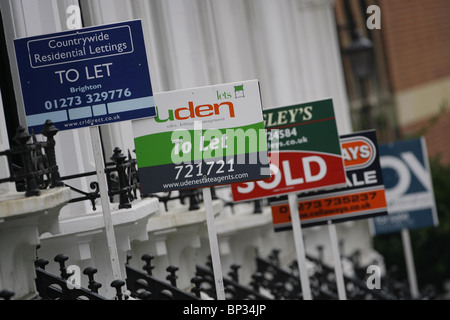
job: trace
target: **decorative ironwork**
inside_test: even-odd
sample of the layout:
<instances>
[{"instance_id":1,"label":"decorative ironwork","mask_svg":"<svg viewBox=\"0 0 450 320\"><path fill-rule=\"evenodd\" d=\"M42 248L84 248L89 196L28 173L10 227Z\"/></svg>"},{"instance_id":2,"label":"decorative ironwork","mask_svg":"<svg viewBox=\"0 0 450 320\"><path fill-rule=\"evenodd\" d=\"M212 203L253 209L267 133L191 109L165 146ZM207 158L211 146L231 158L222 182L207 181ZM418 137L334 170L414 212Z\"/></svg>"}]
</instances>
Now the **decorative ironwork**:
<instances>
[{"instance_id":1,"label":"decorative ironwork","mask_svg":"<svg viewBox=\"0 0 450 320\"><path fill-rule=\"evenodd\" d=\"M128 161L126 156L122 154L122 150L117 147L113 150L113 154L110 159L114 162L115 166L114 168L106 168L105 172L109 178L107 181L109 182L109 196L119 195L120 202L119 205L119 209L131 208L130 201L137 199L136 191L138 187L138 176L136 167L137 163L135 159L132 159L130 151L128 151ZM118 185L113 186L113 182L114 180L113 175L114 171L118 176Z\"/></svg>"},{"instance_id":2,"label":"decorative ironwork","mask_svg":"<svg viewBox=\"0 0 450 320\"><path fill-rule=\"evenodd\" d=\"M383 290L372 290L367 287L366 283L355 277L350 277L345 275L343 275L347 298L351 300L393 300L398 298L390 293ZM328 289L336 293L337 293L337 289L334 268L327 265L323 262L321 258L316 258L306 254L307 259L313 262L316 266L320 266L316 270L315 275L319 280L320 284L327 284Z\"/></svg>"},{"instance_id":3,"label":"decorative ironwork","mask_svg":"<svg viewBox=\"0 0 450 320\"><path fill-rule=\"evenodd\" d=\"M50 120L47 120L41 133L47 138L47 141L39 142L36 138L34 132L30 135L23 126L18 126L14 140L18 144L9 150L0 152L0 156L6 156L8 164L11 177L0 179L0 183L11 182L15 182L17 191L21 192L25 191L25 197L40 196L40 190L63 186L60 178L55 156L55 144L54 137L58 131ZM31 144L29 142L32 137Z\"/></svg>"},{"instance_id":4,"label":"decorative ironwork","mask_svg":"<svg viewBox=\"0 0 450 320\"><path fill-rule=\"evenodd\" d=\"M253 289L260 286L257 285L252 288L244 286L236 281L238 279L237 270L241 267L237 265L233 265L229 274L231 274L231 278L223 277L224 288L227 301L228 300L269 300L270 298L262 294L257 290ZM209 296L217 300L214 274L213 273L210 256L206 264L208 268L196 265L196 275L198 278L194 281L198 282L195 290L201 290Z\"/></svg>"},{"instance_id":5,"label":"decorative ironwork","mask_svg":"<svg viewBox=\"0 0 450 320\"><path fill-rule=\"evenodd\" d=\"M87 275L89 279L89 283L88 287L92 292L97 293L99 288L102 287L102 284L95 281L94 278L94 274L97 273L97 269L96 269L92 267L88 267L83 270L83 274Z\"/></svg>"},{"instance_id":6,"label":"decorative ironwork","mask_svg":"<svg viewBox=\"0 0 450 320\"><path fill-rule=\"evenodd\" d=\"M95 203L96 199L100 197L100 191L98 182L94 181L90 183L90 188L94 190L93 192L85 192L81 190L71 186L67 184L64 185L68 187L71 189L71 190L84 195L83 197L79 197L71 198L68 203L73 203L88 200L91 202L92 208L95 212L96 208L96 204ZM63 178L63 180L67 179L68 178Z\"/></svg>"},{"instance_id":7,"label":"decorative ironwork","mask_svg":"<svg viewBox=\"0 0 450 320\"><path fill-rule=\"evenodd\" d=\"M122 287L124 287L126 283L125 281L120 279L116 279L111 283L111 287L113 287L116 289L116 293L115 300L127 300L128 298L127 296L122 293Z\"/></svg>"},{"instance_id":8,"label":"decorative ironwork","mask_svg":"<svg viewBox=\"0 0 450 320\"><path fill-rule=\"evenodd\" d=\"M136 159L132 158L130 151L128 149L128 158L122 154L121 148L116 147L113 151L113 154L110 159L114 162L106 163L105 173L107 178L108 194L112 203L114 199L114 196L119 195L119 209L132 208L131 202L137 198L137 191L139 187L137 164ZM100 191L98 181L92 181L89 186L94 191L87 192L74 187L66 183L63 184L68 187L73 191L84 196L72 198L69 202L72 203L89 200L94 211L96 210L96 199L100 198ZM94 171L84 173L62 177L61 180L65 181L75 179L92 176L96 176L97 172Z\"/></svg>"},{"instance_id":9,"label":"decorative ironwork","mask_svg":"<svg viewBox=\"0 0 450 320\"><path fill-rule=\"evenodd\" d=\"M407 299L412 299L410 291L408 285L405 283L395 279L390 275L395 273L395 267L394 267L380 277L380 282L383 283L383 291L391 293L393 295L398 299L402 300ZM366 282L368 277L367 269L368 265L363 265L360 260L361 260L361 250L357 249L349 256L344 258L348 259L352 263L356 278L362 281ZM375 261L371 263L376 266L377 264ZM426 295L425 293L424 299Z\"/></svg>"},{"instance_id":10,"label":"decorative ironwork","mask_svg":"<svg viewBox=\"0 0 450 320\"><path fill-rule=\"evenodd\" d=\"M256 257L256 264L257 272L261 274L260 285L270 291L276 300L285 299L301 299L303 296L301 290L299 279L292 274L280 267L278 260L273 260L274 256L267 259L260 257Z\"/></svg>"},{"instance_id":11,"label":"decorative ironwork","mask_svg":"<svg viewBox=\"0 0 450 320\"><path fill-rule=\"evenodd\" d=\"M50 182L52 187L60 187L64 185L60 178L60 176L56 160L55 151L55 144L54 136L57 134L58 130L50 120L47 120L44 125L44 129L40 133L47 138L47 143L43 146L45 150L45 154L46 154L51 174L50 178Z\"/></svg>"},{"instance_id":12,"label":"decorative ironwork","mask_svg":"<svg viewBox=\"0 0 450 320\"><path fill-rule=\"evenodd\" d=\"M55 257L55 261L60 264L61 277L55 275L45 270L45 266L49 263L48 260L42 259L36 259L35 264L36 276L35 281L37 290L41 299L46 300L108 300L108 299L100 295L95 291L90 291L82 287L78 288L74 287L69 289L67 285L67 280L71 274L68 274L65 266L65 262L68 258L67 256L60 254Z\"/></svg>"},{"instance_id":13,"label":"decorative ironwork","mask_svg":"<svg viewBox=\"0 0 450 320\"><path fill-rule=\"evenodd\" d=\"M166 268L167 273L166 281L160 280L151 274L155 267L152 263L154 256L150 254L144 254L140 259L145 262L142 271L130 266L131 255L128 253L125 267L127 280L115 279L110 285L117 290L113 300L126 300L131 298L141 300L201 300L204 293L204 298L217 299L211 257L206 262L206 267L195 265L195 275L191 280L193 286L189 292L178 288L176 284L178 267L171 265ZM226 300L297 300L302 298L297 260L293 260L286 270L281 264L279 254L281 250L275 249L265 258L256 256L256 271L251 277L251 281L247 287L239 282L238 270L242 267L237 264L231 264L229 273L223 279ZM65 264L69 258L63 254L58 254L53 260L59 264L60 276L54 275L45 270L48 260L36 258L35 262L36 276L35 282L40 297L45 300L106 300L97 291L103 286L94 279L97 269L90 267L84 269L83 274L89 277L88 289L80 287L68 288L68 282L73 274L68 272ZM337 290L334 269L323 262L323 246L318 246L319 257L311 257L307 253L306 257L314 266L314 273L309 277L311 290L314 300L339 300ZM369 289L364 281L355 277L344 276L345 286L348 300L385 300L412 299L402 291L398 294L394 289L397 282L389 283L383 282L383 288L376 290ZM438 298L432 290L423 292L418 299ZM0 299L9 300L15 293L5 290L0 292ZM128 291L123 294L125 285Z\"/></svg>"},{"instance_id":14,"label":"decorative ironwork","mask_svg":"<svg viewBox=\"0 0 450 320\"><path fill-rule=\"evenodd\" d=\"M166 270L170 274L165 278L171 282L168 283L158 279L152 275L153 266L151 265L152 255L143 255L141 259L145 261L146 263L143 268L147 272L145 273L132 267L127 263L126 266L126 273L127 277L126 281L127 287L130 291L133 298L142 298L146 300L197 300L199 299L197 295L193 295L176 287L176 278L177 280L176 272L179 268L175 266L169 266ZM128 256L128 261L131 259Z\"/></svg>"},{"instance_id":15,"label":"decorative ironwork","mask_svg":"<svg viewBox=\"0 0 450 320\"><path fill-rule=\"evenodd\" d=\"M159 201L163 203L166 211L168 211L168 202L174 200L179 200L182 205L186 205L185 199L188 198L189 200L189 206L188 211L198 210L200 208L199 204L203 201L202 196L200 189L190 189L188 190L178 190L179 194L176 196L172 196L172 191L167 192L165 195L155 194L150 195L156 197Z\"/></svg>"},{"instance_id":16,"label":"decorative ironwork","mask_svg":"<svg viewBox=\"0 0 450 320\"><path fill-rule=\"evenodd\" d=\"M0 183L15 182L17 192L25 192L25 197L40 196L40 190L65 186L83 196L70 198L69 203L84 201L90 201L93 209L96 210L96 199L100 198L99 184L95 181L90 182L89 186L93 191L89 192L81 190L67 183L66 181L76 179L94 176L98 173L94 171L61 177L55 155L55 136L58 131L51 120L47 120L41 133L47 141L37 141L34 132L30 135L24 127L18 126L14 140L18 144L9 150L0 152L0 156L6 156L10 174L9 177L0 179ZM131 156L131 152L128 149L128 156L123 155L121 149L116 146L111 157L112 162L105 163L105 172L107 179L109 197L111 202L116 194L119 198L119 209L131 208L131 202L137 198L137 191L139 187L139 179L136 159Z\"/></svg>"},{"instance_id":17,"label":"decorative ironwork","mask_svg":"<svg viewBox=\"0 0 450 320\"><path fill-rule=\"evenodd\" d=\"M276 299L297 299L301 298L301 290L298 275L298 263L294 260L289 266L290 272L283 269L280 265L279 254L279 250L273 250L267 259L256 257L257 271L263 275L261 285L269 290L273 294ZM314 264L314 273L310 278L310 285L313 298L319 300L338 299L336 280L334 269L323 262L323 247L318 245L318 259L306 253L306 258ZM373 290L369 289L364 281L355 277L344 275L344 280L347 298L351 300L391 300L399 298L391 292L384 290Z\"/></svg>"},{"instance_id":18,"label":"decorative ironwork","mask_svg":"<svg viewBox=\"0 0 450 320\"><path fill-rule=\"evenodd\" d=\"M45 270L46 265L50 264L48 260L40 258L36 258L35 263L36 279L35 277L36 288L42 300L109 300L98 293L98 289L102 287L102 285L94 280L94 276L97 272L96 268L88 267L83 270L83 274L88 276L89 282L88 289L74 285L68 286L68 282L74 273L68 273L65 264L69 257L63 254L58 254L53 260L59 264L60 276L55 275ZM116 289L116 294L113 299L116 300L125 300L129 299L129 295L123 293L123 287L125 286L126 282L120 279L116 279L109 284Z\"/></svg>"},{"instance_id":19,"label":"decorative ironwork","mask_svg":"<svg viewBox=\"0 0 450 320\"><path fill-rule=\"evenodd\" d=\"M9 290L1 290L0 293L0 300L11 300L11 299L15 294L15 293Z\"/></svg>"},{"instance_id":20,"label":"decorative ironwork","mask_svg":"<svg viewBox=\"0 0 450 320\"><path fill-rule=\"evenodd\" d=\"M222 200L224 208L225 207L230 207L232 213L234 213L234 208L236 205L248 203L253 203L254 207L253 214L261 214L263 211L264 206L263 199L252 200L242 201L237 203L232 200L222 198L217 196L215 190L216 189L211 189L214 190L213 197L213 199L218 199ZM218 186L218 187L223 188L224 186ZM225 186L226 187L228 187L229 186Z\"/></svg>"}]
</instances>

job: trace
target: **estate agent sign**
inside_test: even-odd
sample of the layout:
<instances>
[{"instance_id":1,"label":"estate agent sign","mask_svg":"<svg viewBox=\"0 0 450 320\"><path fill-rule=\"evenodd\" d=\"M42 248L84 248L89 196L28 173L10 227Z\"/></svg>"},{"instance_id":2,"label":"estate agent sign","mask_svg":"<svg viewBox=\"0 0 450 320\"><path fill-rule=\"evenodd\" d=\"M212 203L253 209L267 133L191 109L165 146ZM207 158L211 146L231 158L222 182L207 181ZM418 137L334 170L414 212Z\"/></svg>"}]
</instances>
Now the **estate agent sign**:
<instances>
[{"instance_id":1,"label":"estate agent sign","mask_svg":"<svg viewBox=\"0 0 450 320\"><path fill-rule=\"evenodd\" d=\"M387 202L389 215L372 219L371 230L374 235L398 232L405 228L409 230L438 225L438 220L428 159L425 140L422 136L421 138L390 143L380 145L381 164L386 191Z\"/></svg>"},{"instance_id":2,"label":"estate agent sign","mask_svg":"<svg viewBox=\"0 0 450 320\"><path fill-rule=\"evenodd\" d=\"M51 120L59 130L66 130L105 124L139 118L156 116L141 20L133 20L124 22L19 39L14 41L27 124L29 129L39 133L47 119Z\"/></svg>"},{"instance_id":3,"label":"estate agent sign","mask_svg":"<svg viewBox=\"0 0 450 320\"><path fill-rule=\"evenodd\" d=\"M318 101L272 109L264 110L264 122L266 127L272 177L261 181L232 184L233 201L241 201L268 197L313 190L336 187L345 185L346 179L336 123L333 104L331 98Z\"/></svg>"},{"instance_id":4,"label":"estate agent sign","mask_svg":"<svg viewBox=\"0 0 450 320\"><path fill-rule=\"evenodd\" d=\"M341 136L341 144L347 179L347 185L342 188L305 193L298 195L298 204L300 219L303 227L324 224L330 220L337 222L366 218L388 214L385 192L380 164L375 130L369 130ZM275 231L288 230L292 228L291 223L289 206L287 197L271 198L271 207Z\"/></svg>"},{"instance_id":5,"label":"estate agent sign","mask_svg":"<svg viewBox=\"0 0 450 320\"><path fill-rule=\"evenodd\" d=\"M155 97L157 113L156 117L134 121L133 126L141 186L141 193L146 194L176 190L187 189L263 179L270 177L268 153L262 110L259 82L254 80L158 93Z\"/></svg>"}]
</instances>

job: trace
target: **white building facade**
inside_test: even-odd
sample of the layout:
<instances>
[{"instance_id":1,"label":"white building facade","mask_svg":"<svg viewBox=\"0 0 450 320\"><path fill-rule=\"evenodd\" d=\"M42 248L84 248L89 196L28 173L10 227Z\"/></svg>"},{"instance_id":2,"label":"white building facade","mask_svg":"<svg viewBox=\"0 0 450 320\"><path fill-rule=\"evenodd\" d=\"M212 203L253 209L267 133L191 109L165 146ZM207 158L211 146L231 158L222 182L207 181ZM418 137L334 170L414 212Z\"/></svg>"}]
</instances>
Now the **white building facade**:
<instances>
[{"instance_id":1,"label":"white building facade","mask_svg":"<svg viewBox=\"0 0 450 320\"><path fill-rule=\"evenodd\" d=\"M337 37L332 0L78 0L0 0L0 6L20 124L26 125L13 44L13 39L67 30L77 22L78 8L85 27L135 19L142 19L153 91L158 92L255 79L260 80L263 108L294 104L331 97L334 103L339 133L344 134L352 131ZM26 198L16 191L12 183L0 184L0 289L14 290L16 299L27 299L35 296L33 261L35 257L34 248L40 245L37 255L50 261L47 269L58 275L58 266L52 259L61 252L69 257L66 265L76 265L83 269L89 266L99 269L95 279L103 285L98 292L111 299L116 291L109 285L113 279L101 203L98 198L95 212L89 201L69 203L69 199L78 196L67 188L57 188L51 202ZM204 207L189 211L188 206L175 201L169 202L167 211L157 198L137 198L130 209L119 209L117 203L110 203L122 278L124 279L127 254L131 255L130 264L139 268L144 264L140 257L147 253L154 255L154 274L162 279L166 277L166 266L178 265L178 287L189 291L196 264L204 265L210 252ZM252 204L235 205L232 210L219 199L213 202L222 269L226 274L232 264L240 264L240 282L249 283L255 268L254 258L257 253L264 256L278 247L282 263L287 264L296 258L292 231L274 233L269 206L264 206L262 214L253 214ZM62 177L96 170L89 128L57 132L56 139L56 160ZM344 243L342 254L350 254L356 249L361 249L365 262L379 256L373 251L367 220L337 224L337 235ZM109 158L117 146L125 153L134 149L132 123L128 121L100 127L105 158ZM333 263L327 226L303 229L306 252L316 256L316 246L323 245L327 262ZM0 105L0 151L10 149L3 110L10 106ZM68 184L82 190L89 190L94 177L71 179ZM217 188L217 196L231 201L229 187ZM31 202L15 212L9 204L13 201ZM1 157L0 178L8 176L8 166ZM87 287L87 279L82 278L82 285Z\"/></svg>"}]
</instances>

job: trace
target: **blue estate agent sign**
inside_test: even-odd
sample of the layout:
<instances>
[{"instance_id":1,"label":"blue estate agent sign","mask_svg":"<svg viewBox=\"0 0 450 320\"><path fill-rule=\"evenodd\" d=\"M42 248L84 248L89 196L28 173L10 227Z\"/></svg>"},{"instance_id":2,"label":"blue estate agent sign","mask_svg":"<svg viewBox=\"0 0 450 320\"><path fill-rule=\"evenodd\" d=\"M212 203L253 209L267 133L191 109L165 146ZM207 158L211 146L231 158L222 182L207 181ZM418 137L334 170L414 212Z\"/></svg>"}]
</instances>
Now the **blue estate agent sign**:
<instances>
[{"instance_id":1,"label":"blue estate agent sign","mask_svg":"<svg viewBox=\"0 0 450 320\"><path fill-rule=\"evenodd\" d=\"M427 153L425 140L422 136L421 138L379 145L380 160L388 207L388 215L373 218L371 222L371 233L376 235L397 232L403 229L417 229L432 226L437 226L438 222L433 189Z\"/></svg>"},{"instance_id":2,"label":"blue estate agent sign","mask_svg":"<svg viewBox=\"0 0 450 320\"><path fill-rule=\"evenodd\" d=\"M27 122L29 129L39 133L47 119L52 120L59 130L65 130L154 116L156 115L141 20L123 22L13 40L14 41Z\"/></svg>"}]
</instances>

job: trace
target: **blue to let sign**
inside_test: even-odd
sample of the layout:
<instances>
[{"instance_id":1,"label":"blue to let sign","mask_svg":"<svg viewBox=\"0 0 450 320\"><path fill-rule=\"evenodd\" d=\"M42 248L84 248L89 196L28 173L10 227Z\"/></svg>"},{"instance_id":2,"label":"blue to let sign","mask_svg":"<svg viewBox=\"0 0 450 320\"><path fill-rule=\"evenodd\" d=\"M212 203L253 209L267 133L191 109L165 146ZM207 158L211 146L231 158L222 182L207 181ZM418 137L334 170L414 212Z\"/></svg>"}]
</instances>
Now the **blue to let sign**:
<instances>
[{"instance_id":1,"label":"blue to let sign","mask_svg":"<svg viewBox=\"0 0 450 320\"><path fill-rule=\"evenodd\" d=\"M430 169L427 155L425 139L422 137L419 139L415 139L379 145L380 157L383 179L385 185L388 208L388 215L377 217L372 219L371 228L371 233L377 235L398 232L404 229L416 229L438 225L438 219L436 210Z\"/></svg>"},{"instance_id":2,"label":"blue to let sign","mask_svg":"<svg viewBox=\"0 0 450 320\"><path fill-rule=\"evenodd\" d=\"M47 119L51 119L60 131L147 117L154 117L156 113L142 28L140 19L124 22L19 39L14 40L16 54L27 123L29 129L39 133Z\"/></svg>"}]
</instances>

